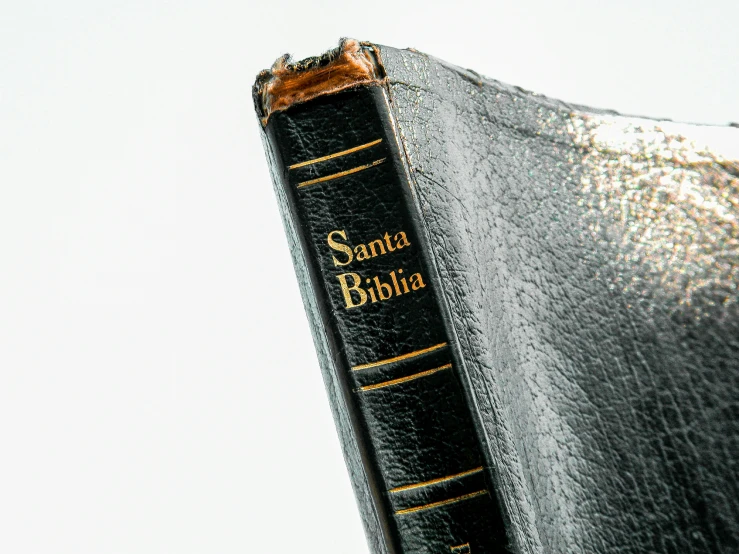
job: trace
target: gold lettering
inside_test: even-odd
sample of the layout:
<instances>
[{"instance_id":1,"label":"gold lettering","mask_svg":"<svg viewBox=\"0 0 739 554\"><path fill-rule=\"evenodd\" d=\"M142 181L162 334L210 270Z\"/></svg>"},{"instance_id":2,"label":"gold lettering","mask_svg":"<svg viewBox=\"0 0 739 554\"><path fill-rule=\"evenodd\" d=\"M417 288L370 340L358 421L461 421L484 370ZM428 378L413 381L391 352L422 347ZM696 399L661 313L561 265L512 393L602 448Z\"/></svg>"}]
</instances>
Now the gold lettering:
<instances>
[{"instance_id":1,"label":"gold lettering","mask_svg":"<svg viewBox=\"0 0 739 554\"><path fill-rule=\"evenodd\" d=\"M426 286L424 282L420 273L416 273L412 275L411 275L410 279L411 283L411 286L414 291L424 287Z\"/></svg>"},{"instance_id":2,"label":"gold lettering","mask_svg":"<svg viewBox=\"0 0 739 554\"><path fill-rule=\"evenodd\" d=\"M355 273L345 273L337 276L339 280L344 298L345 302L345 308L348 309L361 306L367 302L367 293L360 287L361 279L359 275ZM350 293L354 290L359 296L359 301L355 303ZM347 286L347 277L351 277L353 281L353 286Z\"/></svg>"},{"instance_id":3,"label":"gold lettering","mask_svg":"<svg viewBox=\"0 0 739 554\"><path fill-rule=\"evenodd\" d=\"M347 245L336 241L332 236L337 235L347 241L347 236L344 230L334 230L329 233L327 237L327 243L331 249L345 253L349 258L343 262L338 260L335 256L332 257L333 261L336 266L345 266L352 262L353 258L353 254L351 248Z\"/></svg>"},{"instance_id":4,"label":"gold lettering","mask_svg":"<svg viewBox=\"0 0 739 554\"><path fill-rule=\"evenodd\" d=\"M393 271L390 273L396 295L400 295L401 293L396 276L395 271ZM403 270L399 270L400 273Z\"/></svg>"},{"instance_id":5,"label":"gold lettering","mask_svg":"<svg viewBox=\"0 0 739 554\"><path fill-rule=\"evenodd\" d=\"M375 276L374 279L375 284L378 296L380 300L387 300L393 296L393 292L391 286L388 284L381 282L377 276ZM384 293L385 289L388 292Z\"/></svg>"},{"instance_id":6,"label":"gold lettering","mask_svg":"<svg viewBox=\"0 0 739 554\"><path fill-rule=\"evenodd\" d=\"M402 286L403 284L403 292L408 294L409 290L409 289L406 278L402 276L401 281ZM403 272L402 268L398 270L398 274L402 274Z\"/></svg>"},{"instance_id":7,"label":"gold lettering","mask_svg":"<svg viewBox=\"0 0 739 554\"><path fill-rule=\"evenodd\" d=\"M391 252L395 251L395 248L391 245L390 240L390 236L388 232L386 232L383 238L388 251Z\"/></svg>"},{"instance_id":8,"label":"gold lettering","mask_svg":"<svg viewBox=\"0 0 739 554\"><path fill-rule=\"evenodd\" d=\"M378 255L375 250L375 245L379 245L380 252L380 256L386 254L385 248L382 241L378 239L373 241L369 242L369 247L372 254L372 258Z\"/></svg>"},{"instance_id":9,"label":"gold lettering","mask_svg":"<svg viewBox=\"0 0 739 554\"><path fill-rule=\"evenodd\" d=\"M385 232L381 238L370 241L366 244L359 244L355 246L347 245L348 237L345 230L332 230L327 237L327 243L332 250L342 253L342 256L332 255L333 264L338 267L346 266L354 261L365 261L375 257L387 254L406 247L411 244L407 237L405 232L401 231L392 236L389 232Z\"/></svg>"},{"instance_id":10,"label":"gold lettering","mask_svg":"<svg viewBox=\"0 0 739 554\"><path fill-rule=\"evenodd\" d=\"M347 309L363 306L369 302L374 303L383 302L398 296L422 289L426 287L421 273L415 273L408 279L401 276L404 269L400 268L389 272L389 274L364 277L357 273L350 272L337 275L340 285L346 310ZM363 280L367 286L361 285Z\"/></svg>"},{"instance_id":11,"label":"gold lettering","mask_svg":"<svg viewBox=\"0 0 739 554\"><path fill-rule=\"evenodd\" d=\"M359 244L354 250L356 257L357 261L363 261L371 257L364 244Z\"/></svg>"},{"instance_id":12,"label":"gold lettering","mask_svg":"<svg viewBox=\"0 0 739 554\"><path fill-rule=\"evenodd\" d=\"M397 249L401 249L407 246L410 246L410 243L407 238L405 232L401 231L394 236L394 238L397 242L396 243L396 247Z\"/></svg>"}]
</instances>

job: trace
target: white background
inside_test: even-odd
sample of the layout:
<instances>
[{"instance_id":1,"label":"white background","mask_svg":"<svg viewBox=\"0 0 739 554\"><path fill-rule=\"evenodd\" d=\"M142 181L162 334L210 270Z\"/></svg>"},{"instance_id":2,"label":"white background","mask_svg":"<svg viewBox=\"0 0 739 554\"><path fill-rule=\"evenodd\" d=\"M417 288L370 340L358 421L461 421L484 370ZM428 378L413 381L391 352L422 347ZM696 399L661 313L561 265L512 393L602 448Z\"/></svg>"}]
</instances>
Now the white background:
<instances>
[{"instance_id":1,"label":"white background","mask_svg":"<svg viewBox=\"0 0 739 554\"><path fill-rule=\"evenodd\" d=\"M344 2L48 2L0 1L0 553L108 553L364 553L367 549L333 426L264 157L250 96L254 75L285 51L302 58L335 46L341 36L418 49L492 77L565 100L634 113L716 123L739 121L739 2L492 2L432 4L400 1Z\"/></svg>"}]
</instances>

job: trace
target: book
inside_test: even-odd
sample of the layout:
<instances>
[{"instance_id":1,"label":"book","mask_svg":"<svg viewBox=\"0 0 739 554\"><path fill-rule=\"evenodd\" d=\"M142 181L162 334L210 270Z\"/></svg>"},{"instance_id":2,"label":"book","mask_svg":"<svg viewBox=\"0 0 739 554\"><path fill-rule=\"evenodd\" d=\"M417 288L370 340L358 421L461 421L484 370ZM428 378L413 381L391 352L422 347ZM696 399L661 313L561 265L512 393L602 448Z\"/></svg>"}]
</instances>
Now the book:
<instances>
[{"instance_id":1,"label":"book","mask_svg":"<svg viewBox=\"0 0 739 554\"><path fill-rule=\"evenodd\" d=\"M488 79L418 52L344 39L336 50L293 64L286 55L256 78L254 99L275 188L322 371L371 550L374 554L739 552L739 290L739 129L734 126L702 126L632 117L557 101Z\"/></svg>"}]
</instances>

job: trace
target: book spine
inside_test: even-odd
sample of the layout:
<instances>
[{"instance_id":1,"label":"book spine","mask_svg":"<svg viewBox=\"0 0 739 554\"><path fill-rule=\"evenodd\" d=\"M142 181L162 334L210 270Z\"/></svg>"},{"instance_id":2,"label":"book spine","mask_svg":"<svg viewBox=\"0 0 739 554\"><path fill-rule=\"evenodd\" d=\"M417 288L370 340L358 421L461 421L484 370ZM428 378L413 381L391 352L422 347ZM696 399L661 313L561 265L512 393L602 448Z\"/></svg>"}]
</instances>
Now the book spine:
<instances>
[{"instance_id":1,"label":"book spine","mask_svg":"<svg viewBox=\"0 0 739 554\"><path fill-rule=\"evenodd\" d=\"M459 353L449 338L416 210L390 114L386 89L378 84L368 84L331 94L321 95L272 114L264 127L276 185L284 200L283 215L295 231L307 272L306 303L316 307L323 337L348 424L354 436L386 550L393 554L430 553L475 554L504 552L507 543L500 508L490 486L479 443L456 368Z\"/></svg>"}]
</instances>

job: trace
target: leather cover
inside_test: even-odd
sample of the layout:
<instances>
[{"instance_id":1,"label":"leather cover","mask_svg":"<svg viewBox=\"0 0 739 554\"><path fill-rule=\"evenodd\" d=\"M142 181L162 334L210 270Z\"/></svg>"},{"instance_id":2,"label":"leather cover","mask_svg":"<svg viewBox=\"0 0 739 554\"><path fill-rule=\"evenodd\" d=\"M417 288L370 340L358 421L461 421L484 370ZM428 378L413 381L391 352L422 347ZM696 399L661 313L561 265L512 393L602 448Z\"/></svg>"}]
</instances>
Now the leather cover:
<instances>
[{"instance_id":1,"label":"leather cover","mask_svg":"<svg viewBox=\"0 0 739 554\"><path fill-rule=\"evenodd\" d=\"M373 210L394 210L402 199L401 216L375 232L350 233L352 245L378 237L398 221L412 231L415 250L407 259L426 275L434 304L407 350L447 341L453 370L451 384L471 421L453 406L459 427L475 434L469 452L480 450L486 486L495 493L485 505L459 502L482 516L463 515L492 539L466 552L491 552L503 545L519 553L739 552L739 490L736 461L739 443L739 128L689 125L629 117L561 103L489 80L416 52L380 47L385 79L381 87L366 86L326 97L324 122L372 119L345 107L350 96L380 88L388 104L374 100L381 121L387 108L391 125L384 124L384 182L411 186L389 204L358 182ZM365 382L349 380L350 396L338 384L354 365L374 360L361 337L379 337L398 322L394 319L342 326L340 296L327 289L338 268L314 248L324 236L310 218L337 225L316 203L301 209L293 185L315 178L312 173L295 179L284 169L294 162L283 145L310 142L311 134L293 126L294 137L270 131L277 118L266 126L277 187L336 417L373 552L448 552L456 546L440 539L456 516L422 519L414 529L400 528L389 489L458 470L442 462L427 474L423 463L405 466L377 445L372 429L380 429L400 453L409 440L391 433L392 422L354 390ZM389 404L398 414L417 398L439 405L432 389L410 391L401 404ZM394 380L423 368L385 366L378 379ZM435 440L439 429L456 440L456 429L434 421L424 430ZM439 496L409 499L410 507L456 493L432 490ZM308 158L340 146L325 143ZM428 533L429 543L402 539ZM506 538L497 532L498 521L505 522ZM347 214L360 208L344 200ZM413 381L430 383L438 374Z\"/></svg>"},{"instance_id":2,"label":"leather cover","mask_svg":"<svg viewBox=\"0 0 739 554\"><path fill-rule=\"evenodd\" d=\"M486 478L483 457L456 368L458 356L446 330L418 226L383 87L370 86L324 96L271 115L266 131L280 169L279 181L290 214L299 225L296 235L306 256L307 269L333 363L333 367L366 474L376 515L389 551L411 553L450 551L503 552L506 543L501 511Z\"/></svg>"}]
</instances>

